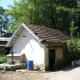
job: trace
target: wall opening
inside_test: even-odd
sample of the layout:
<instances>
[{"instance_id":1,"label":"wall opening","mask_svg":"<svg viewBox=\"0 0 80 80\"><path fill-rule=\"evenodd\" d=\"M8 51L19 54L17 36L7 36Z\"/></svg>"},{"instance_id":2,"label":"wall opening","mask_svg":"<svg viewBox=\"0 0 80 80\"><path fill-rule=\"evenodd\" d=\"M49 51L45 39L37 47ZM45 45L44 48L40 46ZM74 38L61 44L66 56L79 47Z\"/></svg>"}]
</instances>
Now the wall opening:
<instances>
[{"instance_id":1,"label":"wall opening","mask_svg":"<svg viewBox=\"0 0 80 80\"><path fill-rule=\"evenodd\" d=\"M49 49L49 70L53 70L54 69L55 61L55 49Z\"/></svg>"}]
</instances>

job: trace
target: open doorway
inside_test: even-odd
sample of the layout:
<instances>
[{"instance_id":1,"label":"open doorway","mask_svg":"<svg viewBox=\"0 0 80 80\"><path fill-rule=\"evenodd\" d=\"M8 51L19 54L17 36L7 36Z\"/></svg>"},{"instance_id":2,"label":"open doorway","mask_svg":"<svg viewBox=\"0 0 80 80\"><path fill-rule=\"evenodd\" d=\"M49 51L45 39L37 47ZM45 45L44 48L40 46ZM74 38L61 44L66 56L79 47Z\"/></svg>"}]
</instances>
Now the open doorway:
<instances>
[{"instance_id":1,"label":"open doorway","mask_svg":"<svg viewBox=\"0 0 80 80\"><path fill-rule=\"evenodd\" d=\"M49 49L49 70L53 70L54 69L55 59L55 49Z\"/></svg>"}]
</instances>

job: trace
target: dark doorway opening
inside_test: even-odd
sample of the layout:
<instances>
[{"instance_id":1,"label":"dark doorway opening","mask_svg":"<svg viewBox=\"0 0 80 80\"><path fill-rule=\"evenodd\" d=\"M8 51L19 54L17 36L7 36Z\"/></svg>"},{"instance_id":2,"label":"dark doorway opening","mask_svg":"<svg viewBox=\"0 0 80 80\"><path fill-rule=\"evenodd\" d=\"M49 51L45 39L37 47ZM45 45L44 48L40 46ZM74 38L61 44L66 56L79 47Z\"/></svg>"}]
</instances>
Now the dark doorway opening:
<instances>
[{"instance_id":1,"label":"dark doorway opening","mask_svg":"<svg viewBox=\"0 0 80 80\"><path fill-rule=\"evenodd\" d=\"M54 70L55 60L55 49L49 49L49 70Z\"/></svg>"}]
</instances>

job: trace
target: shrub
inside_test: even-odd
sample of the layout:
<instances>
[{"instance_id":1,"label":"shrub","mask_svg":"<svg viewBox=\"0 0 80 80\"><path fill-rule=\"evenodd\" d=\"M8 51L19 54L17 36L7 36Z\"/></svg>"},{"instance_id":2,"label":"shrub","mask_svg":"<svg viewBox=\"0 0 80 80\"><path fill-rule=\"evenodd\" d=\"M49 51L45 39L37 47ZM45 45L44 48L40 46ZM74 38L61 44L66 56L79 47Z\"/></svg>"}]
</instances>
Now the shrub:
<instances>
[{"instance_id":1,"label":"shrub","mask_svg":"<svg viewBox=\"0 0 80 80\"><path fill-rule=\"evenodd\" d=\"M0 55L0 63L3 63L7 61L7 59L6 55Z\"/></svg>"}]
</instances>

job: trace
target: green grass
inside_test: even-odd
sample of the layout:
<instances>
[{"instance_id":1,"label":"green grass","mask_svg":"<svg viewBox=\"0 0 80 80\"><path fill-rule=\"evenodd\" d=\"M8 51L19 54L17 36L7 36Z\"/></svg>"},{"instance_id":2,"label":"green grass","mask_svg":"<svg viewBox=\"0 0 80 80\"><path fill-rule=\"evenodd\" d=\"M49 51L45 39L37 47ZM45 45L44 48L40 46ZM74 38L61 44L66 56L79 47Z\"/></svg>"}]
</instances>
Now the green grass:
<instances>
[{"instance_id":1,"label":"green grass","mask_svg":"<svg viewBox=\"0 0 80 80\"><path fill-rule=\"evenodd\" d=\"M8 60L7 59L6 55L0 55L0 63L4 63Z\"/></svg>"}]
</instances>

